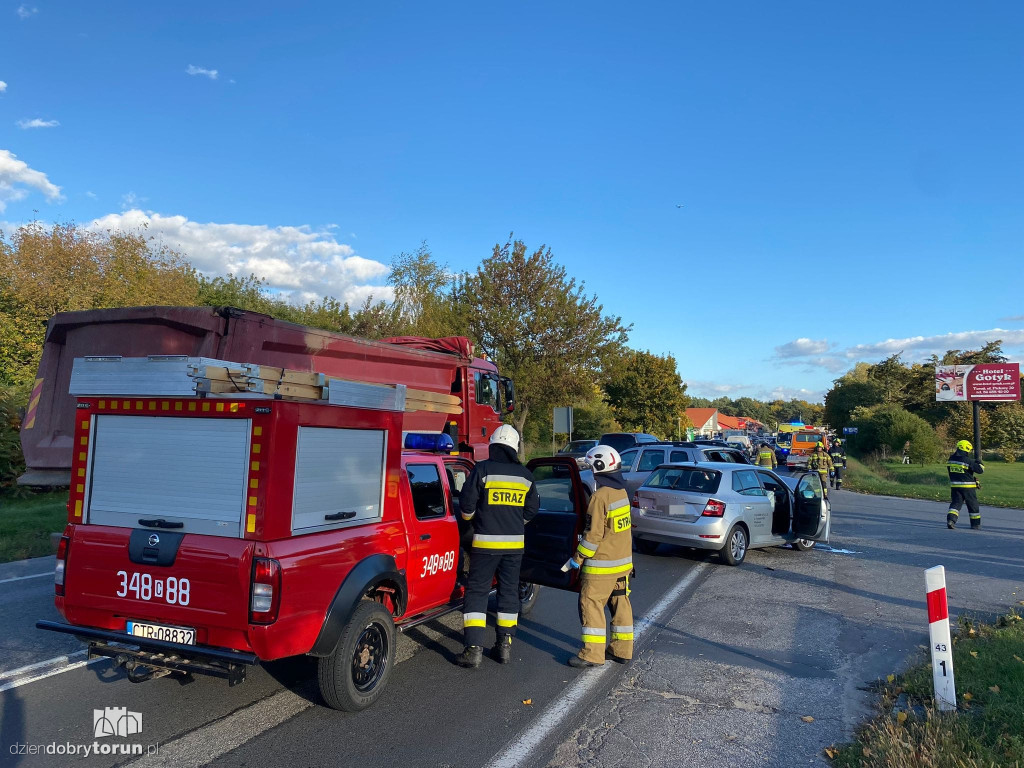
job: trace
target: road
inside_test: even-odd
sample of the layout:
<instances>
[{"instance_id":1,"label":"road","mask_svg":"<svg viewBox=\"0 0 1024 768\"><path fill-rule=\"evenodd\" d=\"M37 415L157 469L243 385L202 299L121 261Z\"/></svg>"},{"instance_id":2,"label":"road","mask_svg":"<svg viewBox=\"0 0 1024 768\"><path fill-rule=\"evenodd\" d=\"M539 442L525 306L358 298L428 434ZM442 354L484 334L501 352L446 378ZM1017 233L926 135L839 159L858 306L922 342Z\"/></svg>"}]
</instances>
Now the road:
<instances>
[{"instance_id":1,"label":"road","mask_svg":"<svg viewBox=\"0 0 1024 768\"><path fill-rule=\"evenodd\" d=\"M400 639L398 664L385 694L372 709L350 716L318 705L310 660L301 659L258 667L240 687L202 678L186 686L168 678L133 686L104 659L11 688L11 670L79 650L76 640L33 630L35 619L54 616L50 579L20 577L49 570L48 560L0 566L0 607L6 619L0 644L1 765L33 766L188 765L249 766L282 764L298 766L672 765L702 762L723 766L823 764L822 748L848 737L871 706L870 684L915 658L926 638L922 569L938 564L946 565L951 613L992 617L1024 598L1024 511L984 508L984 529L946 531L942 503L835 493L832 546L801 554L785 547L751 552L741 568L728 568L701 554L663 546L652 556L636 555L637 571L632 598L638 621L649 620L633 664L580 672L564 665L578 643L579 625L573 596L544 589L533 614L522 621L512 664L502 667L487 659L479 670L463 670L452 663L461 646L457 615L416 629ZM11 754L12 745L92 744L92 709L120 706L143 714L144 734L110 743L138 743L159 751L149 757L99 756L73 760L42 754Z\"/></svg>"}]
</instances>

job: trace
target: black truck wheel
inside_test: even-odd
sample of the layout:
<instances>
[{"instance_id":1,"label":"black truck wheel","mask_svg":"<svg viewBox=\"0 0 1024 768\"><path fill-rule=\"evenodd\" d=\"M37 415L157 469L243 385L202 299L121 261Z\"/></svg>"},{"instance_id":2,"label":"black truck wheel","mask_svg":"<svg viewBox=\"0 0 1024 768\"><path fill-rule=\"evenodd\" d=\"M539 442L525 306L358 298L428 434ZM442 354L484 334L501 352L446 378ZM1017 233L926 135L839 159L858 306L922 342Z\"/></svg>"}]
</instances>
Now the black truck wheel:
<instances>
[{"instance_id":1,"label":"black truck wheel","mask_svg":"<svg viewBox=\"0 0 1024 768\"><path fill-rule=\"evenodd\" d=\"M358 606L344 629L337 645L330 655L318 659L318 680L320 693L329 707L353 713L371 706L384 690L394 665L395 651L395 626L391 615L379 602L364 600Z\"/></svg>"}]
</instances>

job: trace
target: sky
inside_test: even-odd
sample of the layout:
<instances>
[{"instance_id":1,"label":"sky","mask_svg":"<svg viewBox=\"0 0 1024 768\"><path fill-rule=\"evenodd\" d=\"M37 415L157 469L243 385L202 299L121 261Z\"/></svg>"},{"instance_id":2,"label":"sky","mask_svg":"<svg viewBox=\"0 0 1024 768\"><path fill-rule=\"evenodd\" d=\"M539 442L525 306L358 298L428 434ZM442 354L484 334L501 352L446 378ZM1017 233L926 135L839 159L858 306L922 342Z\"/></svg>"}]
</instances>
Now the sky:
<instances>
[{"instance_id":1,"label":"sky","mask_svg":"<svg viewBox=\"0 0 1024 768\"><path fill-rule=\"evenodd\" d=\"M859 360L871 362L901 351L907 361L1000 338L1011 359L1024 361L1024 9L1019 2L872 2L458 3L74 2L0 0L0 227L8 231L26 220L71 221L99 230L146 228L209 274L258 273L278 292L298 300L330 294L351 302L388 297L387 270L393 257L423 243L453 270L472 270L512 233L532 250L542 245L631 329L632 346L674 356L691 395L820 398L833 380Z\"/></svg>"}]
</instances>

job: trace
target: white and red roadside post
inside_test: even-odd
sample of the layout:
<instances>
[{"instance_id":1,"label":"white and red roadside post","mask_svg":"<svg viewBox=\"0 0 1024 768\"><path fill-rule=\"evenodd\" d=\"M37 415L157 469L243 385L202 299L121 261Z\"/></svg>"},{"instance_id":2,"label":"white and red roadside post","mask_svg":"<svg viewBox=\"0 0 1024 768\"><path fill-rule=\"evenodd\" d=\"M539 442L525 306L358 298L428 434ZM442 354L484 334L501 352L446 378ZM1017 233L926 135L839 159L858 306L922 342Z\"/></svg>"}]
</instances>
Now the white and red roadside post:
<instances>
[{"instance_id":1,"label":"white and red roadside post","mask_svg":"<svg viewBox=\"0 0 1024 768\"><path fill-rule=\"evenodd\" d=\"M925 571L926 594L934 690L936 707L940 711L956 710L956 696L954 678L952 645L949 624L944 566L935 566Z\"/></svg>"}]
</instances>

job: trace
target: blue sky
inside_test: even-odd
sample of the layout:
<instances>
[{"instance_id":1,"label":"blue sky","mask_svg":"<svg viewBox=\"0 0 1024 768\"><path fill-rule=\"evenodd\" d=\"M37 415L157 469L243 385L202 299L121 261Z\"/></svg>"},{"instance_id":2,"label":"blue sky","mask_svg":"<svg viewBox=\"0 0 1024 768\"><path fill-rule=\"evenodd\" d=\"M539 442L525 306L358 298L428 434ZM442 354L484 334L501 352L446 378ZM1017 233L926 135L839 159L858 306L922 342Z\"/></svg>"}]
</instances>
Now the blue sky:
<instances>
[{"instance_id":1,"label":"blue sky","mask_svg":"<svg viewBox=\"0 0 1024 768\"><path fill-rule=\"evenodd\" d=\"M353 300L383 293L389 259L424 242L454 269L471 269L512 231L532 247L543 244L633 329L632 345L675 356L694 395L819 396L850 365L902 350L909 359L1002 337L1015 359L1024 359L1024 6L1016 2L778 3L105 3L0 1L0 221L71 220L98 228L147 226L208 271L256 271L295 298L328 292Z\"/></svg>"}]
</instances>

